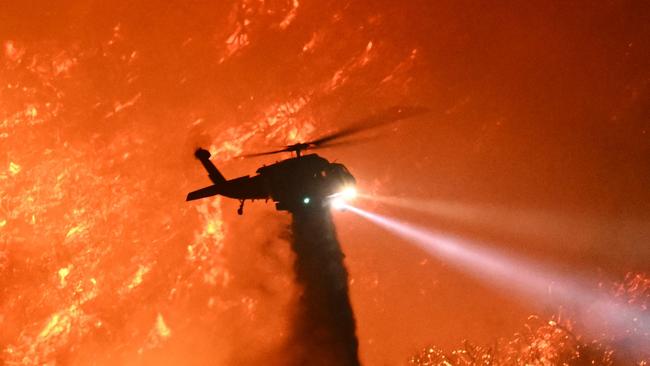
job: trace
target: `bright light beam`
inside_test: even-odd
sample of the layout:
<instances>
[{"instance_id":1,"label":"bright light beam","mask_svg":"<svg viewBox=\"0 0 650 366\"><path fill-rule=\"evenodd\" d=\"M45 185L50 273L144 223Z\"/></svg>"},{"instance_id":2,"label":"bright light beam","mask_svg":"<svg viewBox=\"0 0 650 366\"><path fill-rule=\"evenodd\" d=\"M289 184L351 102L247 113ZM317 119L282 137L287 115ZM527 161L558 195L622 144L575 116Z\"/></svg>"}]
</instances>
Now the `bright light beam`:
<instances>
[{"instance_id":1,"label":"bright light beam","mask_svg":"<svg viewBox=\"0 0 650 366\"><path fill-rule=\"evenodd\" d=\"M581 325L594 336L614 331L616 335L625 336L626 346L633 350L650 349L650 320L648 314L623 302L615 300L603 294L590 290L587 285L565 277L544 266L510 255L506 256L488 248L451 236L413 225L407 224L342 203L345 208L415 244L429 254L439 258L484 282L529 296L534 297L535 301L568 306L584 318Z\"/></svg>"},{"instance_id":2,"label":"bright light beam","mask_svg":"<svg viewBox=\"0 0 650 366\"><path fill-rule=\"evenodd\" d=\"M360 193L358 197L396 207L404 208L443 219L469 223L485 229L520 237L553 239L559 242L583 243L590 244L589 240L606 237L608 231L614 223L618 229L616 237L611 239L622 243L637 242L647 242L650 238L650 227L646 219L633 219L627 218L623 220L619 217L611 217L587 215L562 211L552 211L537 209L527 209L488 204L474 204L434 199L418 199L401 197L377 195L369 195Z\"/></svg>"},{"instance_id":3,"label":"bright light beam","mask_svg":"<svg viewBox=\"0 0 650 366\"><path fill-rule=\"evenodd\" d=\"M346 202L353 200L357 197L357 189L351 186L343 188L340 192L333 194L329 196L329 200L330 206L337 210L345 210Z\"/></svg>"}]
</instances>

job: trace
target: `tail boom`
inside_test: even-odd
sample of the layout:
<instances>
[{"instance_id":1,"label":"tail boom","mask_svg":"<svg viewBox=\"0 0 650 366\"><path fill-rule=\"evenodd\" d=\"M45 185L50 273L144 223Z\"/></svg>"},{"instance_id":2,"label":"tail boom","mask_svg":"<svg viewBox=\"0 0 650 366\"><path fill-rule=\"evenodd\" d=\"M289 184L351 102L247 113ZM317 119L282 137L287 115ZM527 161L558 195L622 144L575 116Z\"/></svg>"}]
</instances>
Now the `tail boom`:
<instances>
[{"instance_id":1,"label":"tail boom","mask_svg":"<svg viewBox=\"0 0 650 366\"><path fill-rule=\"evenodd\" d=\"M194 191L190 192L187 196L186 201L190 201L217 195L220 193L219 187L215 186L217 185L213 185Z\"/></svg>"},{"instance_id":2,"label":"tail boom","mask_svg":"<svg viewBox=\"0 0 650 366\"><path fill-rule=\"evenodd\" d=\"M195 157L200 160L200 161L208 173L209 178L216 184L220 184L226 182L225 178L211 161L210 158L211 155L209 151L201 148L200 148L195 151Z\"/></svg>"}]
</instances>

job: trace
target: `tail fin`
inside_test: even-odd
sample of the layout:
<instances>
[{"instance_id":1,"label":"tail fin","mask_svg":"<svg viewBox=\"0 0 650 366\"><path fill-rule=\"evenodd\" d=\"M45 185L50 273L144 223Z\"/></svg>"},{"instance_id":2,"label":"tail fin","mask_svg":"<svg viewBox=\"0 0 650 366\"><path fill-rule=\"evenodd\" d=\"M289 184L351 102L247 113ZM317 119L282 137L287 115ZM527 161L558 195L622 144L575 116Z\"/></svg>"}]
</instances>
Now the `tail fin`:
<instances>
[{"instance_id":1,"label":"tail fin","mask_svg":"<svg viewBox=\"0 0 650 366\"><path fill-rule=\"evenodd\" d=\"M222 183L226 181L225 177L223 176L209 159L211 155L209 151L204 149L200 148L195 151L195 157L200 160L202 164L207 171L210 179L216 184Z\"/></svg>"}]
</instances>

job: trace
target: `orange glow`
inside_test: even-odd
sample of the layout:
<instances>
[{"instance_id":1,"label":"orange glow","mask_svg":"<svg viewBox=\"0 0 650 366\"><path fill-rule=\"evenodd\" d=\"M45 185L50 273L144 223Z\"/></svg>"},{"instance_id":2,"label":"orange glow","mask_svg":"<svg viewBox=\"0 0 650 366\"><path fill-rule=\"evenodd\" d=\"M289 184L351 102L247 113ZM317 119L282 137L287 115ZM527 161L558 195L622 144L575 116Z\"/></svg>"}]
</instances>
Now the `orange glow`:
<instances>
[{"instance_id":1,"label":"orange glow","mask_svg":"<svg viewBox=\"0 0 650 366\"><path fill-rule=\"evenodd\" d=\"M577 273L598 273L604 290L627 275L611 292L648 312L648 204L650 196L648 125L650 31L634 2L481 5L454 1L372 2L284 0L231 0L215 2L49 1L8 1L0 7L0 334L0 365L284 365L283 355L297 350L287 343L300 288L295 285L294 256L288 244L289 217L263 202L246 202L245 216L236 216L237 202L219 197L188 203L183 200L187 192L210 182L191 153L200 146L210 150L214 162L228 179L250 174L289 155L240 160L238 156L312 139L392 105L423 105L433 111L428 117L376 129L370 143L317 150L318 155L346 165L358 181L359 192L423 200L468 203L550 213L554 217L612 217L601 223L582 219L579 234L573 225L557 225L557 235L515 235L494 225L472 226L468 217L436 218L393 210L419 226L435 226L498 244L509 251ZM465 340L476 346L504 340L510 356L524 348L532 353L574 352L578 346L567 339L574 317L570 309L550 309L487 287L455 269L343 212L334 215L350 276L351 297L357 321L361 357L364 365L405 365L415 355L453 365ZM607 334L598 344L618 344L617 334ZM625 352L605 347L613 359Z\"/></svg>"}]
</instances>

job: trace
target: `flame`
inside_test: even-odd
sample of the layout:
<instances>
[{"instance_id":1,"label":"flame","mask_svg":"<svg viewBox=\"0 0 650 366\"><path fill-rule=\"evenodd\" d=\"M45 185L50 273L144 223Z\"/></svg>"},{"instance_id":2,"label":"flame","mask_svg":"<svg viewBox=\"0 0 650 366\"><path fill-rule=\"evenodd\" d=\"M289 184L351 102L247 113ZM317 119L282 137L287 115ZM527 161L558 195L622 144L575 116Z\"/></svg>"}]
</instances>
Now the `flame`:
<instances>
[{"instance_id":1,"label":"flame","mask_svg":"<svg viewBox=\"0 0 650 366\"><path fill-rule=\"evenodd\" d=\"M149 272L150 268L146 266L142 265L139 265L137 272L135 273L127 287L130 291L137 287L143 282L143 278L145 274Z\"/></svg>"},{"instance_id":2,"label":"flame","mask_svg":"<svg viewBox=\"0 0 650 366\"><path fill-rule=\"evenodd\" d=\"M9 174L12 176L14 176L21 172L21 166L16 163L12 162L10 162L8 169Z\"/></svg>"},{"instance_id":3,"label":"flame","mask_svg":"<svg viewBox=\"0 0 650 366\"><path fill-rule=\"evenodd\" d=\"M64 267L59 269L58 272L60 282L60 286L61 288L66 286L67 284L66 278L70 273L71 267L73 266L69 265L68 267Z\"/></svg>"},{"instance_id":4,"label":"flame","mask_svg":"<svg viewBox=\"0 0 650 366\"><path fill-rule=\"evenodd\" d=\"M72 307L64 311L60 312L52 315L50 319L41 331L38 336L41 340L45 340L62 335L66 335L70 333L72 320L75 316L78 310L76 307Z\"/></svg>"},{"instance_id":5,"label":"flame","mask_svg":"<svg viewBox=\"0 0 650 366\"><path fill-rule=\"evenodd\" d=\"M282 29L286 29L294 20L296 18L299 6L300 5L298 0L292 0L291 7L291 8L287 13L278 26Z\"/></svg>"},{"instance_id":6,"label":"flame","mask_svg":"<svg viewBox=\"0 0 650 366\"><path fill-rule=\"evenodd\" d=\"M158 313L156 320L155 328L158 336L163 339L169 338L171 335L171 331L170 329L165 322L164 319L160 313Z\"/></svg>"},{"instance_id":7,"label":"flame","mask_svg":"<svg viewBox=\"0 0 650 366\"><path fill-rule=\"evenodd\" d=\"M67 238L68 238L72 237L81 233L85 230L85 228L83 224L79 224L69 229L65 236Z\"/></svg>"}]
</instances>

